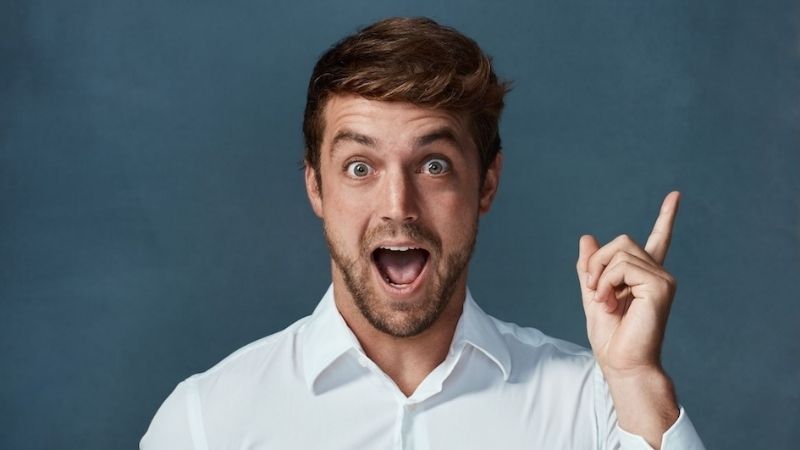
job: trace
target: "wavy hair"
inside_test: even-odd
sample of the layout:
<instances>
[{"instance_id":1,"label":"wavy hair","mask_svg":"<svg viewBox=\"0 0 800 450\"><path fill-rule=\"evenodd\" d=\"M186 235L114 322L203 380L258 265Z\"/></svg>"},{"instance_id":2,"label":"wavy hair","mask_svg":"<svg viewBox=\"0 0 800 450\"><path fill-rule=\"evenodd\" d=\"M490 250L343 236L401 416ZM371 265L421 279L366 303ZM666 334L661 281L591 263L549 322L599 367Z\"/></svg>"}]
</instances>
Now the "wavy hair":
<instances>
[{"instance_id":1,"label":"wavy hair","mask_svg":"<svg viewBox=\"0 0 800 450\"><path fill-rule=\"evenodd\" d=\"M482 51L476 42L450 27L443 26L429 18L390 18L374 23L339 41L326 51L316 63L309 83L303 126L305 145L305 163L314 168L319 186L319 169L320 149L324 128L323 112L327 99L336 94L354 94L373 100L408 103L467 115L470 131L479 152L481 167L481 181L502 146L498 129L500 116L504 105L503 99L510 87L509 83L498 79L492 66L491 58Z\"/></svg>"}]
</instances>

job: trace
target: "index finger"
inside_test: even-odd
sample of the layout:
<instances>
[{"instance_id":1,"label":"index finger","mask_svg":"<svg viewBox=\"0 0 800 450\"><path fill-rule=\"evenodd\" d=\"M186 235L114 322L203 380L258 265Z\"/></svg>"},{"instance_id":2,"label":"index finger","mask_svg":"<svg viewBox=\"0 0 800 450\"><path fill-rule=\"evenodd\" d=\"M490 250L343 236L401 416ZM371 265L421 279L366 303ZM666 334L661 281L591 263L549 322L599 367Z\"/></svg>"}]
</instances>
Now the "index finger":
<instances>
[{"instance_id":1,"label":"index finger","mask_svg":"<svg viewBox=\"0 0 800 450\"><path fill-rule=\"evenodd\" d=\"M659 264L663 264L670 244L673 227L679 204L680 196L680 192L674 191L668 194L663 201L659 215L657 218L652 231L645 245L645 251Z\"/></svg>"}]
</instances>

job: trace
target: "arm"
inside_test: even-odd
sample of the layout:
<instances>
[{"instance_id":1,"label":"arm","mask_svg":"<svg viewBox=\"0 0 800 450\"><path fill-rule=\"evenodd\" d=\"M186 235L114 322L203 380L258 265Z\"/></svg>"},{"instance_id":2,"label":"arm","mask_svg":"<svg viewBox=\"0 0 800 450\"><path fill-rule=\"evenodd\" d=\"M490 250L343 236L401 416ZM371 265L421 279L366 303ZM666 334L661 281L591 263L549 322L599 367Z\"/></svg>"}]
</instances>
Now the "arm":
<instances>
[{"instance_id":1,"label":"arm","mask_svg":"<svg viewBox=\"0 0 800 450\"><path fill-rule=\"evenodd\" d=\"M611 395L619 426L622 430L642 437L652 448L660 448L663 436L678 419L680 412L675 396L673 384L661 366L660 353L666 324L676 287L675 280L662 266L668 249L680 194L674 192L667 195L653 230L643 250L628 236L621 236L601 248L593 236L583 236L580 241L580 251L577 267L590 343Z\"/></svg>"},{"instance_id":2,"label":"arm","mask_svg":"<svg viewBox=\"0 0 800 450\"><path fill-rule=\"evenodd\" d=\"M205 437L201 426L197 426L200 419L198 408L193 408L193 403L199 403L196 397L196 390L191 378L179 384L161 406L152 420L150 426L140 442L140 450L205 449ZM192 410L197 410L197 414L191 414Z\"/></svg>"},{"instance_id":3,"label":"arm","mask_svg":"<svg viewBox=\"0 0 800 450\"><path fill-rule=\"evenodd\" d=\"M599 432L598 448L607 449L638 450L653 450L653 447L643 436L631 433L620 427L617 415L608 385L602 372L596 363L592 376L594 385L594 410L596 425ZM660 446L662 450L706 450L689 417L683 408L679 408L679 415L676 421L665 431L660 439Z\"/></svg>"}]
</instances>

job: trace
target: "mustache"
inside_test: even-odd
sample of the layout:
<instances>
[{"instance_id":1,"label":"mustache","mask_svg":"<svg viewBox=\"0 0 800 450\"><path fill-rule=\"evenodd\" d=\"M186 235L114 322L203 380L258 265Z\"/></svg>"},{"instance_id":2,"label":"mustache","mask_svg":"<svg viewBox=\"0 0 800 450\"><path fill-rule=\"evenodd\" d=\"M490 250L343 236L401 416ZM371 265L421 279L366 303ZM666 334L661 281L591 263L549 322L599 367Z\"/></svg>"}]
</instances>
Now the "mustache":
<instances>
[{"instance_id":1,"label":"mustache","mask_svg":"<svg viewBox=\"0 0 800 450\"><path fill-rule=\"evenodd\" d=\"M361 243L361 249L363 254L369 254L377 241L387 238L395 238L399 236L423 244L429 249L437 254L441 254L442 243L438 235L428 228L417 223L409 222L399 224L392 222L387 222L379 225L367 231Z\"/></svg>"}]
</instances>

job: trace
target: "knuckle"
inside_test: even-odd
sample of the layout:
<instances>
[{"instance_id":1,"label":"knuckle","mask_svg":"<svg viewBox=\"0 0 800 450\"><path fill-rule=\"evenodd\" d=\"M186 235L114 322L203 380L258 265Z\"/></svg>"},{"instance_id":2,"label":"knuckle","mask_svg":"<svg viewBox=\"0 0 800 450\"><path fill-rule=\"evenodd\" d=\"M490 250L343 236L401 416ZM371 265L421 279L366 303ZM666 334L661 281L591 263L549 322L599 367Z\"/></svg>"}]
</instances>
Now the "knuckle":
<instances>
[{"instance_id":1,"label":"knuckle","mask_svg":"<svg viewBox=\"0 0 800 450\"><path fill-rule=\"evenodd\" d=\"M658 286L660 291L666 294L674 293L676 285L674 279L671 275L668 275L664 277L659 277Z\"/></svg>"},{"instance_id":2,"label":"knuckle","mask_svg":"<svg viewBox=\"0 0 800 450\"><path fill-rule=\"evenodd\" d=\"M630 235L626 234L621 234L614 240L616 240L620 243L626 245L635 243L633 239Z\"/></svg>"},{"instance_id":3,"label":"knuckle","mask_svg":"<svg viewBox=\"0 0 800 450\"><path fill-rule=\"evenodd\" d=\"M670 275L672 274L667 274L666 278L668 287L670 293L674 293L677 289L677 281L674 276Z\"/></svg>"},{"instance_id":4,"label":"knuckle","mask_svg":"<svg viewBox=\"0 0 800 450\"><path fill-rule=\"evenodd\" d=\"M610 266L625 263L627 268L630 263L630 256L627 252L621 251L617 251L614 255L609 265Z\"/></svg>"}]
</instances>

